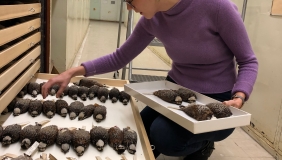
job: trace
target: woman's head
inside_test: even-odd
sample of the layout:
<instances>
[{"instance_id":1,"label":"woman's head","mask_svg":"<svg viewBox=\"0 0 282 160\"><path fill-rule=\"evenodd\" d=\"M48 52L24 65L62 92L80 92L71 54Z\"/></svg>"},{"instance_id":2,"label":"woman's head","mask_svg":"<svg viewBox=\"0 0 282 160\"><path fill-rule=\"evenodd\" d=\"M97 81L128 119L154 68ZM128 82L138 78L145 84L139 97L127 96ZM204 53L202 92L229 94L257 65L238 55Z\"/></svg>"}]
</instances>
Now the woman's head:
<instances>
[{"instance_id":1,"label":"woman's head","mask_svg":"<svg viewBox=\"0 0 282 160\"><path fill-rule=\"evenodd\" d=\"M133 9L136 13L140 13L142 15L147 19L151 19L157 12L162 11L166 11L168 10L176 4L179 0L125 0L126 3L127 1L127 9L129 10Z\"/></svg>"}]
</instances>

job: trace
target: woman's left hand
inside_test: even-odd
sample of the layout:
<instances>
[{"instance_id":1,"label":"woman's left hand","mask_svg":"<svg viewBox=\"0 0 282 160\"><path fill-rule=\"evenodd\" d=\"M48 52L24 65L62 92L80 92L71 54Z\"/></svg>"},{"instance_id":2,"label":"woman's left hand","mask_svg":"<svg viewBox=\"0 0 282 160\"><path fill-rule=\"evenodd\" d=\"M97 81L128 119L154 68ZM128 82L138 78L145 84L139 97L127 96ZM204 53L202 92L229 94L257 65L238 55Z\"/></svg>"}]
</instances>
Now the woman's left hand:
<instances>
[{"instance_id":1,"label":"woman's left hand","mask_svg":"<svg viewBox=\"0 0 282 160\"><path fill-rule=\"evenodd\" d=\"M243 105L243 103L241 99L237 98L234 98L236 99L225 101L223 103L224 105L236 107L236 108L241 109Z\"/></svg>"}]
</instances>

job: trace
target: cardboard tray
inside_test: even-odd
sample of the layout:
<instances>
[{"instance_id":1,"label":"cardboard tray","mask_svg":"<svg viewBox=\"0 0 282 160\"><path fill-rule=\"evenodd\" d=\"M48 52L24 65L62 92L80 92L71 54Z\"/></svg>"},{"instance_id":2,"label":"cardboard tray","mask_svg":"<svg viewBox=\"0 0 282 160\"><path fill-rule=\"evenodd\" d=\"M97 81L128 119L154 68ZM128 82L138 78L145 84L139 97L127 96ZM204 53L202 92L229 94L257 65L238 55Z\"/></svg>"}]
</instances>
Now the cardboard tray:
<instances>
[{"instance_id":1,"label":"cardboard tray","mask_svg":"<svg viewBox=\"0 0 282 160\"><path fill-rule=\"evenodd\" d=\"M126 84L124 88L125 92L126 92L137 99L141 101L150 107L173 121L178 124L195 134L213 131L249 125L250 124L251 114L248 113L242 110L238 109L234 107L230 107L230 109L233 114L232 116L225 118L216 119L215 117L210 120L198 121L189 116L180 110L172 109L176 108L180 109L178 105L169 103L164 101L156 96L152 95L153 92L158 90L165 89L172 89L185 88L181 86L167 81L155 81L153 82L146 82L140 83ZM194 91L197 97L197 104L207 104L213 102L219 102L202 94L201 94ZM183 101L182 105L186 106L189 104Z\"/></svg>"},{"instance_id":2,"label":"cardboard tray","mask_svg":"<svg viewBox=\"0 0 282 160\"><path fill-rule=\"evenodd\" d=\"M106 119L99 123L96 122L93 118L93 116L79 122L77 118L71 121L68 115L64 118L57 114L45 125L43 127L50 125L56 125L59 127L74 127L81 128L85 126L87 131L91 131L92 125L105 127L108 128L115 126L117 126L122 129L128 126L132 129L135 130L138 136L137 149L135 155L129 154L127 150L122 154L129 160L137 159L142 160L154 159L152 151L137 107L133 98L131 98L131 102L126 105L124 105L119 101L114 104L108 99L105 103L100 102L95 96L94 100L83 101L79 98L76 100L83 102L85 105L97 103L103 105L107 107L107 114ZM85 152L83 156L79 157L76 154L73 148L71 147L69 152L65 154L61 152L60 147L55 144L47 148L43 153L50 153L60 160L66 159L66 157L71 157L82 160L95 159L96 156L100 156L103 160L107 157L113 160L122 159L121 155L119 155L107 144L102 152L99 152L91 143ZM27 113L14 117L16 116L11 115L5 115L0 117L0 121L4 122L3 125L4 126L17 123L28 122L33 125L37 122L40 122L48 119L43 113L37 117L33 118ZM22 155L27 150L22 150L20 146L20 142L12 144L8 147L4 147L0 144L0 156L5 154L10 153L18 155ZM119 80L102 79L92 78L103 84L106 84L110 86L110 88L115 87L122 91L124 85L129 81ZM55 75L38 74L30 81L35 81L40 83L54 76ZM34 98L27 94L24 98L35 99L41 100L42 98L41 94ZM63 100L67 100L68 104L75 101L68 96L64 96ZM34 159L38 158L43 152L37 152L31 157ZM56 100L55 96L48 95L47 100ZM76 77L71 80L74 82L82 78L83 77Z\"/></svg>"}]
</instances>

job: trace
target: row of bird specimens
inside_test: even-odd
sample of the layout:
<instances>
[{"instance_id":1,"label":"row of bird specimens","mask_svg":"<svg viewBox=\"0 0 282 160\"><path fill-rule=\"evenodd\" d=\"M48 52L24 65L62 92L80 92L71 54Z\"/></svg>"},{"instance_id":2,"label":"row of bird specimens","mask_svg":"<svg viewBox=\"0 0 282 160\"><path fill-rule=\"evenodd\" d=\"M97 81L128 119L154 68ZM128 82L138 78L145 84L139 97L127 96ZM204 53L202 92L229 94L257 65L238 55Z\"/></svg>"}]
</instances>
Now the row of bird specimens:
<instances>
[{"instance_id":1,"label":"row of bird specimens","mask_svg":"<svg viewBox=\"0 0 282 160\"><path fill-rule=\"evenodd\" d=\"M97 126L92 125L92 129L90 131L86 131L86 127L84 125L80 130L75 127L67 128L60 128L55 125L51 125L41 128L44 125L49 122L49 120L45 120L34 125L29 125L21 129L21 128L29 123L29 122L22 123L17 125L17 127L12 127L16 125L15 124L4 126L0 136L1 137L2 145L8 146L21 140L21 149L28 149L25 153L25 155L30 156L37 150L43 153L47 147L56 143L57 145L61 146L61 152L67 153L72 145L74 149L78 156L82 156L87 148L91 144L99 151L103 151L104 146L107 144L115 150L118 154L122 154L126 150L131 154L135 154L136 150L137 138L137 133L133 130L128 127L121 130L116 126L108 128ZM7 131L6 128L10 128Z\"/></svg>"}]
</instances>

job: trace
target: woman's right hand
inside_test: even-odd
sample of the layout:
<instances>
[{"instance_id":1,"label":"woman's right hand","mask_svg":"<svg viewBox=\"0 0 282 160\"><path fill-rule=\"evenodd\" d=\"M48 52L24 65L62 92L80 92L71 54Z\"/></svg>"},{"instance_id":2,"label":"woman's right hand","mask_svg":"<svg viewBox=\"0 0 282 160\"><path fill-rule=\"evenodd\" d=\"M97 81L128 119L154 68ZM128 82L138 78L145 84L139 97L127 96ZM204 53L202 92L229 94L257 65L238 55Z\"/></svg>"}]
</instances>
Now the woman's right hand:
<instances>
[{"instance_id":1,"label":"woman's right hand","mask_svg":"<svg viewBox=\"0 0 282 160\"><path fill-rule=\"evenodd\" d=\"M41 89L41 93L44 100L47 96L48 96L50 88L54 85L56 84L60 86L59 90L57 91L56 96L57 98L60 97L60 96L63 92L66 87L70 81L70 80L72 77L70 73L67 72L69 71L66 71L48 80L48 82L47 82L43 85Z\"/></svg>"},{"instance_id":2,"label":"woman's right hand","mask_svg":"<svg viewBox=\"0 0 282 160\"><path fill-rule=\"evenodd\" d=\"M60 86L59 90L57 91L56 96L57 98L60 97L66 87L69 83L72 77L80 75L85 75L86 72L84 67L83 66L79 66L79 67L72 68L50 79L43 85L41 89L41 93L44 100L48 95L49 91L51 87L52 86L56 84Z\"/></svg>"}]
</instances>

